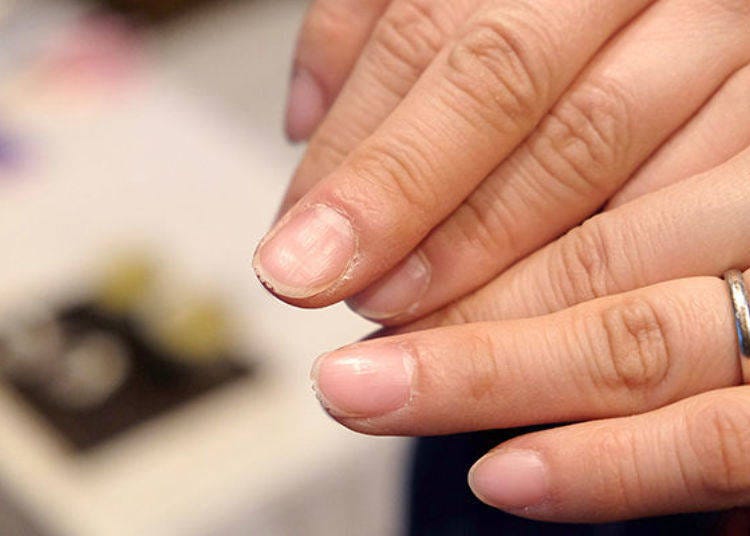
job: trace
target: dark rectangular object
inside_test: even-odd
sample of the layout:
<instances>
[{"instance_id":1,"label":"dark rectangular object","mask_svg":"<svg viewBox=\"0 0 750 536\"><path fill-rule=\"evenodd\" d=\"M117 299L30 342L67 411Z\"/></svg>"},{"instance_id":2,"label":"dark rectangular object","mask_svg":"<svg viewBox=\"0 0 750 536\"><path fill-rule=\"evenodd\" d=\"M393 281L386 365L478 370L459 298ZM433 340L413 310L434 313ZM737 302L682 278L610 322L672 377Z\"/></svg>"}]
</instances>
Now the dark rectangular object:
<instances>
[{"instance_id":1,"label":"dark rectangular object","mask_svg":"<svg viewBox=\"0 0 750 536\"><path fill-rule=\"evenodd\" d=\"M17 383L11 383L25 400L39 413L78 451L86 451L144 422L166 413L175 408L228 384L254 375L257 368L226 355L211 363L198 366L183 364L172 356L164 355L143 337L133 322L126 317L110 317L88 302L60 310L58 320L68 336L75 337L93 331L102 331L117 337L127 348L132 360L129 374L123 385L105 402L93 409L73 411L54 403L36 387Z\"/></svg>"}]
</instances>

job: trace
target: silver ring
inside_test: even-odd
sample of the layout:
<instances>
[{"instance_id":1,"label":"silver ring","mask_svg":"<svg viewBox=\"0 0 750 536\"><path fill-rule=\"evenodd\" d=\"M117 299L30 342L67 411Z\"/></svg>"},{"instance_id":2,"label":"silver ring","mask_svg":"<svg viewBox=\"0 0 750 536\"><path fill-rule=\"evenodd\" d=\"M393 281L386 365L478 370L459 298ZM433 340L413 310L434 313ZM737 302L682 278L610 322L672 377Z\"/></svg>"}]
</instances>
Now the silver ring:
<instances>
[{"instance_id":1,"label":"silver ring","mask_svg":"<svg viewBox=\"0 0 750 536\"><path fill-rule=\"evenodd\" d=\"M731 270L724 273L724 278L728 285L732 304L739 347L739 356L741 364L744 383L750 383L750 306L742 272L738 270Z\"/></svg>"}]
</instances>

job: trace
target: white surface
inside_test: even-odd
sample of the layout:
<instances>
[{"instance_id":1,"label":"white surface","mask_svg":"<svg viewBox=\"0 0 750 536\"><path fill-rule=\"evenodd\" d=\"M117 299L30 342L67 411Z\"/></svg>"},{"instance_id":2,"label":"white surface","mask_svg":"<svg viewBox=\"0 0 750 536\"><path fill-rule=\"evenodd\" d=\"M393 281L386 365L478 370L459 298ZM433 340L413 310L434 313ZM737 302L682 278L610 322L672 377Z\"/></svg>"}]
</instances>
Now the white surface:
<instances>
[{"instance_id":1,"label":"white surface","mask_svg":"<svg viewBox=\"0 0 750 536\"><path fill-rule=\"evenodd\" d=\"M341 307L312 312L299 311L274 301L255 282L249 262L254 245L267 227L299 153L281 143L277 123L259 119L248 126L217 113L241 105L237 102L223 106L192 86L178 67L166 76L150 76L119 98L117 107L95 102L72 108L33 99L23 86L0 96L3 108L12 110L18 126L32 138L41 158L23 172L27 176L0 182L0 249L5 253L0 268L0 308L8 308L61 287L96 265L96 254L119 242L144 241L180 267L179 277L227 292L243 319L245 343L268 360L267 381L261 387L238 385L137 430L89 457L75 458L68 455L44 424L8 394L0 390L0 479L33 516L60 533L80 536L221 534L392 535L399 520L403 443L397 440L368 438L346 431L323 415L309 389L308 368L314 355L363 335L373 328ZM159 61L180 56L176 36ZM282 92L272 101L256 110L280 109ZM288 3L281 2L283 24L288 24Z\"/></svg>"}]
</instances>

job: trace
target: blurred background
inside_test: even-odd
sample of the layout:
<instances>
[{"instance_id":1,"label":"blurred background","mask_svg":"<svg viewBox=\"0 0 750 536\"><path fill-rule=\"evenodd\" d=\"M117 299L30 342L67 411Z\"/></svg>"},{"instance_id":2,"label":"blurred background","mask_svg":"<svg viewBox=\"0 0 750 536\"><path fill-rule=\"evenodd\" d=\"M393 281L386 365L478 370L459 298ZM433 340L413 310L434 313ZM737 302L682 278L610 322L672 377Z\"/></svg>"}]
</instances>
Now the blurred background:
<instances>
[{"instance_id":1,"label":"blurred background","mask_svg":"<svg viewBox=\"0 0 750 536\"><path fill-rule=\"evenodd\" d=\"M267 228L302 150L284 142L281 126L288 73L296 31L306 7L306 0L87 0L0 0L0 301L0 535L358 535L400 534L408 443L394 438L368 438L345 430L326 417L311 394L308 373L313 357L371 332L374 327L339 306L321 311L299 311L275 301L256 283L250 263L254 246Z\"/></svg>"}]
</instances>

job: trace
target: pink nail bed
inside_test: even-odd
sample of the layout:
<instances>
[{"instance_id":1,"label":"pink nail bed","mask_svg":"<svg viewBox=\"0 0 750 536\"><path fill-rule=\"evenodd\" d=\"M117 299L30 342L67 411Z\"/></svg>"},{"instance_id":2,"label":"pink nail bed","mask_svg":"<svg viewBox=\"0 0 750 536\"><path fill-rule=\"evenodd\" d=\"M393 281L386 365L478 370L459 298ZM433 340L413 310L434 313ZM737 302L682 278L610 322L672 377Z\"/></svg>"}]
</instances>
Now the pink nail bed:
<instances>
[{"instance_id":1,"label":"pink nail bed","mask_svg":"<svg viewBox=\"0 0 750 536\"><path fill-rule=\"evenodd\" d=\"M404 407L410 400L413 365L412 356L396 345L380 346L364 345L360 347L321 356L314 366L313 373L314 387L322 403L333 416L348 418L370 418L384 415Z\"/></svg>"},{"instance_id":2,"label":"pink nail bed","mask_svg":"<svg viewBox=\"0 0 750 536\"><path fill-rule=\"evenodd\" d=\"M545 464L537 452L526 450L502 450L494 454L490 454L479 460L471 470L469 476L469 483L472 490L481 500L493 506L503 509L516 510L534 506L542 502L546 498L548 491L547 473Z\"/></svg>"}]
</instances>

